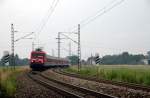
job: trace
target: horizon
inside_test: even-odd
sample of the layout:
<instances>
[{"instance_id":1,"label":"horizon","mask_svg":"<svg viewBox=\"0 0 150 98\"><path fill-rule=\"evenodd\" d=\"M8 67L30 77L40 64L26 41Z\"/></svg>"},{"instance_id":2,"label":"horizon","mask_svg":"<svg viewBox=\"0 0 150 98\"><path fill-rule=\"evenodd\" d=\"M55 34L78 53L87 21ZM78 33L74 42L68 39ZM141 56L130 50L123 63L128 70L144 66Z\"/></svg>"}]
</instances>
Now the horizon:
<instances>
[{"instance_id":1,"label":"horizon","mask_svg":"<svg viewBox=\"0 0 150 98\"><path fill-rule=\"evenodd\" d=\"M146 55L146 54L150 49L149 45L150 41L149 37L150 35L150 28L149 30L150 24L150 2L147 0L105 0L101 1L97 0L81 0L75 0L69 1L67 0L59 1L54 11L51 16L47 20L49 13L46 13L52 4L52 0L29 0L31 1L25 0L15 0L11 1L7 0L2 0L0 3L0 13L1 11L0 22L1 20L0 26L2 27L0 30L1 35L0 38L0 46L1 44L0 53L0 57L4 56L3 55L3 51L7 51L11 52L11 30L10 26L12 22L14 25L14 29L18 31L15 35L15 40L31 32L35 32L35 34L31 36L33 40L24 39L19 41L15 43L15 53L19 54L20 57L23 58L29 57L32 49L32 41L36 44L39 43L44 49L49 55L54 53L57 57L57 42L56 38L58 32L69 32L76 26L89 17L92 16L106 6L106 8L111 6L109 4L113 2L123 2L118 5L103 15L97 18L84 27L81 24L81 53L83 59L87 59L91 54L99 53L100 57L108 54L112 55L113 54L118 54L127 51L133 54L142 54ZM61 57L66 57L69 53L65 50L69 50L68 44L71 41L67 40L62 40ZM77 47L75 43L71 43L72 54L77 54ZM40 28L45 21L45 25L40 33L38 33ZM76 40L76 35L70 34L69 36L75 40ZM75 6L78 5L78 7Z\"/></svg>"}]
</instances>

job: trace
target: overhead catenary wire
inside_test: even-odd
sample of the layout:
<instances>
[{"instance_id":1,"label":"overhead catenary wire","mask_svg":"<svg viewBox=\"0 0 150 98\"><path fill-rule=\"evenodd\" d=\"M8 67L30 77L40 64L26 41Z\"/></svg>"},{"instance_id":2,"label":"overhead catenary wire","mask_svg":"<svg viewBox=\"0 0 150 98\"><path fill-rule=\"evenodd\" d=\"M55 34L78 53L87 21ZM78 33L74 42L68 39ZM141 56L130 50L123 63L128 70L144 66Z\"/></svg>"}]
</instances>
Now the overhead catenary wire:
<instances>
[{"instance_id":1,"label":"overhead catenary wire","mask_svg":"<svg viewBox=\"0 0 150 98\"><path fill-rule=\"evenodd\" d=\"M41 24L37 29L36 33L37 35L38 45L39 43L39 36L42 31L46 25L49 19L52 15L54 13L55 9L57 6L59 2L59 0L53 0L53 1L48 10L44 18L42 19Z\"/></svg>"},{"instance_id":2,"label":"overhead catenary wire","mask_svg":"<svg viewBox=\"0 0 150 98\"><path fill-rule=\"evenodd\" d=\"M63 47L60 48L66 52L69 52L69 50ZM72 53L71 53L71 55L77 55Z\"/></svg>"},{"instance_id":3,"label":"overhead catenary wire","mask_svg":"<svg viewBox=\"0 0 150 98\"><path fill-rule=\"evenodd\" d=\"M49 12L50 14L56 0L53 0L52 3L51 5L50 3L50 6L47 11L43 18L42 19L40 23L35 31L39 33L40 30L45 21L46 19L47 21L47 17L49 14Z\"/></svg>"},{"instance_id":4,"label":"overhead catenary wire","mask_svg":"<svg viewBox=\"0 0 150 98\"><path fill-rule=\"evenodd\" d=\"M45 20L47 20L47 15L48 17L49 13L51 13L52 8L56 0L53 0L52 3L50 2L51 3L49 8L48 9L46 13L42 19L40 23L40 25L39 23L35 31L35 36L34 41L37 40L37 45L39 48L39 37L40 31L43 29L41 29L43 26L45 21L46 22Z\"/></svg>"},{"instance_id":5,"label":"overhead catenary wire","mask_svg":"<svg viewBox=\"0 0 150 98\"><path fill-rule=\"evenodd\" d=\"M118 0L120 1L116 0L111 1L109 4L108 4L102 8L97 12L93 15L92 15L84 20L83 19L80 23L82 29L84 27L95 20L99 17L103 15L111 10L122 3L124 0ZM72 32L76 31L77 29L75 25L74 27L71 32ZM71 34L73 33L69 33Z\"/></svg>"},{"instance_id":6,"label":"overhead catenary wire","mask_svg":"<svg viewBox=\"0 0 150 98\"><path fill-rule=\"evenodd\" d=\"M95 20L99 17L103 15L111 10L122 3L124 0L118 0L120 1L116 0L114 0L112 1L98 11L94 14L85 19L80 22L81 28L85 27L87 25ZM77 30L77 26L73 26L73 29L72 27L71 32L76 31Z\"/></svg>"},{"instance_id":7,"label":"overhead catenary wire","mask_svg":"<svg viewBox=\"0 0 150 98\"><path fill-rule=\"evenodd\" d=\"M89 18L89 20L86 21L81 23L81 26L82 28L88 24L93 21L96 20L99 17L110 11L111 10L123 2L124 0L121 0L119 2L116 2L116 3L112 2L112 5L110 5L110 7L107 8L107 7L104 7L100 13L96 14L94 17L91 18ZM117 0L116 0L117 1ZM114 3L114 4L113 3Z\"/></svg>"},{"instance_id":8,"label":"overhead catenary wire","mask_svg":"<svg viewBox=\"0 0 150 98\"><path fill-rule=\"evenodd\" d=\"M24 39L29 36L33 34L35 32L32 32L28 34L19 38L13 41L15 42L20 41L18 40Z\"/></svg>"},{"instance_id":9,"label":"overhead catenary wire","mask_svg":"<svg viewBox=\"0 0 150 98\"><path fill-rule=\"evenodd\" d=\"M49 10L48 11L48 15L45 15L48 17L44 20L43 18L43 22L38 32L39 33L43 30L50 17L51 17L59 1L60 0L53 0L52 5L51 5Z\"/></svg>"},{"instance_id":10,"label":"overhead catenary wire","mask_svg":"<svg viewBox=\"0 0 150 98\"><path fill-rule=\"evenodd\" d=\"M111 1L110 3L105 6L95 13L94 15L92 15L84 20L81 21L79 24L81 25L81 28L85 27L87 25L92 22L95 21L99 17L112 10L113 8L115 8L116 6L120 5L124 0L120 0L118 1L118 0L113 0L113 1ZM74 28L69 32L69 36L70 34L74 34L74 33L71 33L77 31L77 26L74 26ZM78 38L79 40L80 38ZM79 30L78 30L79 31ZM79 45L80 46L80 45ZM80 54L81 55L81 54ZM81 56L80 57L81 57Z\"/></svg>"}]
</instances>

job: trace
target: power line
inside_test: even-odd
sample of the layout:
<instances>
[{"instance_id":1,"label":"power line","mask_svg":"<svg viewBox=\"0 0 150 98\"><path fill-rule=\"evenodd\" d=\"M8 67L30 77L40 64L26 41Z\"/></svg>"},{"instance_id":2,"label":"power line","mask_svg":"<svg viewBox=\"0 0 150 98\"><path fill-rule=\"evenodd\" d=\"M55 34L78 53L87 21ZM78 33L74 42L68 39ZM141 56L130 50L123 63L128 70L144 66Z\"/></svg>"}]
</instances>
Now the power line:
<instances>
[{"instance_id":1,"label":"power line","mask_svg":"<svg viewBox=\"0 0 150 98\"><path fill-rule=\"evenodd\" d=\"M61 46L61 50L63 50L67 52L69 52L71 51L67 49ZM77 55L75 54L74 54L72 52L70 53L72 54L67 56Z\"/></svg>"},{"instance_id":2,"label":"power line","mask_svg":"<svg viewBox=\"0 0 150 98\"><path fill-rule=\"evenodd\" d=\"M70 33L68 32L58 32L58 37L56 39L58 40L57 44L58 42L58 58L60 58L60 52L61 50L60 46L61 48L61 42L62 44L61 40L64 39L68 39L72 41L77 44L79 43L68 36L63 33ZM64 37L66 38L61 38L61 35ZM75 33L75 32L74 31L74 33Z\"/></svg>"},{"instance_id":3,"label":"power line","mask_svg":"<svg viewBox=\"0 0 150 98\"><path fill-rule=\"evenodd\" d=\"M68 36L62 33L60 34L62 35L68 39L69 39L75 43L77 44L79 43Z\"/></svg>"},{"instance_id":4,"label":"power line","mask_svg":"<svg viewBox=\"0 0 150 98\"><path fill-rule=\"evenodd\" d=\"M103 15L111 10L123 2L125 0L120 0L122 1L116 2L115 4L111 3L113 4L109 6L111 7L106 8L108 7L105 7L97 14L91 18L90 18L86 21L82 23L81 22L81 26L82 28L88 24L95 20L99 17ZM118 0L116 0L116 1L117 1Z\"/></svg>"},{"instance_id":5,"label":"power line","mask_svg":"<svg viewBox=\"0 0 150 98\"><path fill-rule=\"evenodd\" d=\"M101 9L95 14L90 17L89 17L86 19L80 22L81 26L81 28L82 28L90 23L95 20L99 17L103 15L108 12L114 8L118 5L122 3L124 0L119 0L121 1L115 0L114 0L111 2L106 6ZM80 37L80 24L78 27L78 57L79 57L78 64L78 72L81 66L81 61L80 63L81 57L81 52ZM77 30L77 29L73 28L73 31L70 31L72 32L76 30ZM69 33L71 34L73 33ZM107 7L108 6L110 7Z\"/></svg>"},{"instance_id":6,"label":"power line","mask_svg":"<svg viewBox=\"0 0 150 98\"><path fill-rule=\"evenodd\" d=\"M59 1L60 0L54 0L52 4L52 5L48 11L50 13L46 16L48 17L44 20L46 21L43 21L43 25L42 23L41 27L38 32L39 33L43 30L46 24L53 13ZM55 1L56 1L56 2L55 3Z\"/></svg>"},{"instance_id":7,"label":"power line","mask_svg":"<svg viewBox=\"0 0 150 98\"><path fill-rule=\"evenodd\" d=\"M15 42L20 41L18 40L24 39L29 36L33 34L35 32L32 32L28 34L15 40L13 41ZM31 38L26 38L29 39L33 39Z\"/></svg>"},{"instance_id":8,"label":"power line","mask_svg":"<svg viewBox=\"0 0 150 98\"><path fill-rule=\"evenodd\" d=\"M50 4L50 6L47 11L45 15L41 21L39 25L38 23L38 28L34 31L37 31L38 32L44 23L45 21L45 19L51 11L52 8L55 2L55 0L53 0L52 4Z\"/></svg>"},{"instance_id":9,"label":"power line","mask_svg":"<svg viewBox=\"0 0 150 98\"><path fill-rule=\"evenodd\" d=\"M50 4L50 6L47 11L45 15L38 26L38 28L34 31L36 32L35 35L35 41L37 39L38 42L37 42L39 45L39 34L42 29L43 26L46 21L44 20L48 18L46 17L50 14L48 13L51 13L51 10L55 2L55 0L53 0L52 4ZM36 34L37 34L37 35L36 36Z\"/></svg>"},{"instance_id":10,"label":"power line","mask_svg":"<svg viewBox=\"0 0 150 98\"><path fill-rule=\"evenodd\" d=\"M121 1L115 0L112 1L108 4L102 8L93 15L92 15L84 20L83 19L80 23L81 25L81 29L82 28L90 23L95 20L99 17L103 15L111 10L123 2L125 0L119 0ZM70 30L73 31L77 30L77 26L75 26Z\"/></svg>"},{"instance_id":11,"label":"power line","mask_svg":"<svg viewBox=\"0 0 150 98\"><path fill-rule=\"evenodd\" d=\"M94 14L88 17L80 22L81 24L86 22L95 16L100 13L108 7L106 6L109 6L118 0L114 0L110 2L109 3L99 10Z\"/></svg>"},{"instance_id":12,"label":"power line","mask_svg":"<svg viewBox=\"0 0 150 98\"><path fill-rule=\"evenodd\" d=\"M15 68L15 57L14 56L15 52L14 54L15 50L15 42L20 41L18 40L24 39L33 34L35 32L32 32L26 35L15 40L15 32L19 32L14 29L14 24L11 24L11 53L12 51L11 56L11 65L14 66L14 70ZM32 38L27 38L30 39Z\"/></svg>"},{"instance_id":13,"label":"power line","mask_svg":"<svg viewBox=\"0 0 150 98\"><path fill-rule=\"evenodd\" d=\"M39 44L39 35L42 30L43 30L46 25L46 23L47 23L49 19L52 15L54 13L55 9L59 2L59 0L53 0L52 4L49 9L47 13L49 14L46 14L41 23L41 27L40 25L38 32L37 30L38 42ZM46 16L47 16L47 17L46 18Z\"/></svg>"},{"instance_id":14,"label":"power line","mask_svg":"<svg viewBox=\"0 0 150 98\"><path fill-rule=\"evenodd\" d=\"M80 70L81 66L81 49L80 36L80 24L78 24L78 32L73 32L78 35L78 40L76 41L71 38L68 36L62 33L70 33L68 32L58 32L58 38L55 39L58 39L58 57L60 57L60 42L61 44L60 39L61 41L60 35L62 35L66 38L71 40L69 41L72 41L78 45L77 51L78 59L78 72Z\"/></svg>"}]
</instances>

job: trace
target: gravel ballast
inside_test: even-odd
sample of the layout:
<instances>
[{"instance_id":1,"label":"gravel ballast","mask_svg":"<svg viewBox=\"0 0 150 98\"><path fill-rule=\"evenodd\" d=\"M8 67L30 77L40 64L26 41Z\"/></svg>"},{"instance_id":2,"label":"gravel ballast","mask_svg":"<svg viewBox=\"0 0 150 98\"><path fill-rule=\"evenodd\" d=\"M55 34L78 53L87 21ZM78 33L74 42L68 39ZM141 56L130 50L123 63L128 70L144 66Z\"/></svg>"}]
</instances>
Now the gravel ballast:
<instances>
[{"instance_id":1,"label":"gravel ballast","mask_svg":"<svg viewBox=\"0 0 150 98\"><path fill-rule=\"evenodd\" d=\"M97 91L108 94L121 98L150 98L150 92L143 91L141 90L135 90L130 88L119 86L109 84L101 83L93 81L90 81L82 79L71 77L63 75L56 73L51 70L49 70L44 73L46 74L48 74L46 75L52 78L58 79L58 80L66 82L72 84L77 85L83 87L84 87Z\"/></svg>"},{"instance_id":2,"label":"gravel ballast","mask_svg":"<svg viewBox=\"0 0 150 98\"><path fill-rule=\"evenodd\" d=\"M20 75L17 77L17 91L15 95L15 98L63 98L65 97L61 95L54 91L42 86L43 85L38 84L29 78L26 73L24 73Z\"/></svg>"}]
</instances>

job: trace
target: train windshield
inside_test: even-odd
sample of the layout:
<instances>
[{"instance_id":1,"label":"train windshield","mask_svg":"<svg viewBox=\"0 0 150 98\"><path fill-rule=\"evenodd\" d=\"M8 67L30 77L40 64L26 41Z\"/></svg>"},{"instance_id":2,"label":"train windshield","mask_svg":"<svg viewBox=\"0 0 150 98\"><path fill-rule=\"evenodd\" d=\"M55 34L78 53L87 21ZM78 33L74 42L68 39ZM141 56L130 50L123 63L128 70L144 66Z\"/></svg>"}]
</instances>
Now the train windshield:
<instances>
[{"instance_id":1,"label":"train windshield","mask_svg":"<svg viewBox=\"0 0 150 98\"><path fill-rule=\"evenodd\" d=\"M42 58L46 55L45 54L39 53L32 53L32 58Z\"/></svg>"}]
</instances>

